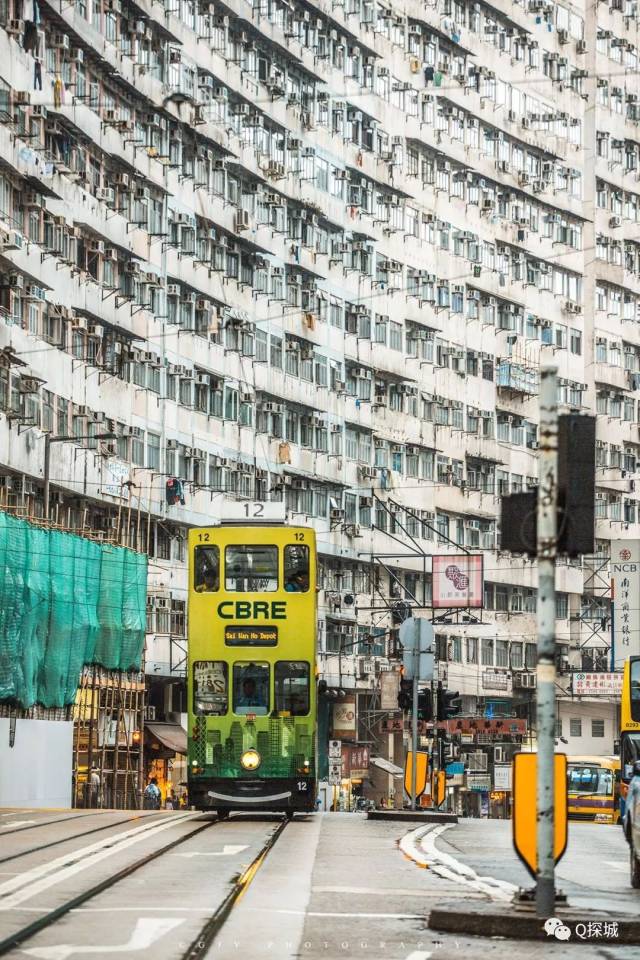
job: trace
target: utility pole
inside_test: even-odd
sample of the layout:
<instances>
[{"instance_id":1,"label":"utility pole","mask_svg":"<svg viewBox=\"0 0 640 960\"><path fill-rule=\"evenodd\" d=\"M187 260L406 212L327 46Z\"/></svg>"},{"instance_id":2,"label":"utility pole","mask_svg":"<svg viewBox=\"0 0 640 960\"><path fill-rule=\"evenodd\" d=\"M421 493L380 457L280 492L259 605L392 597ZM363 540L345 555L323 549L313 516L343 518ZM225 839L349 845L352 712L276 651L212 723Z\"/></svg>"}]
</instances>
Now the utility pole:
<instances>
[{"instance_id":1,"label":"utility pole","mask_svg":"<svg viewBox=\"0 0 640 960\"><path fill-rule=\"evenodd\" d=\"M536 912L539 917L552 917L555 909L554 852L554 758L556 711L555 694L555 618L556 614L555 591L555 565L557 546L558 442L557 366L544 363L541 369L540 398L540 442L537 517L538 598L537 611L538 643L537 672L537 859Z\"/></svg>"},{"instance_id":2,"label":"utility pole","mask_svg":"<svg viewBox=\"0 0 640 960\"><path fill-rule=\"evenodd\" d=\"M414 640L413 661L414 665L413 674L412 733L412 759L411 782L411 810L416 811L417 768L418 728L418 683L420 659L420 625L418 619L413 619L414 635Z\"/></svg>"}]
</instances>

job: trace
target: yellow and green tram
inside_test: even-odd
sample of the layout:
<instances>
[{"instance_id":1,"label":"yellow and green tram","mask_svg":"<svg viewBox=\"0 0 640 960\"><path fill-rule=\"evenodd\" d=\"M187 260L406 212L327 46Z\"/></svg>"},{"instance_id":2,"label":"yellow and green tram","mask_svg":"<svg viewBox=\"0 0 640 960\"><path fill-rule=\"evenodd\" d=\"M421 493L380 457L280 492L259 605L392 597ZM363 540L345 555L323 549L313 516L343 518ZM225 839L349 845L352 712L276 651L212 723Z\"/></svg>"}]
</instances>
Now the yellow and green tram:
<instances>
[{"instance_id":1,"label":"yellow and green tram","mask_svg":"<svg viewBox=\"0 0 640 960\"><path fill-rule=\"evenodd\" d=\"M188 781L190 803L200 809L215 810L224 817L232 810L282 811L289 815L314 809L316 745L316 551L314 529L280 524L242 523L192 529L189 535L189 610L188 677L189 716Z\"/></svg>"}]
</instances>

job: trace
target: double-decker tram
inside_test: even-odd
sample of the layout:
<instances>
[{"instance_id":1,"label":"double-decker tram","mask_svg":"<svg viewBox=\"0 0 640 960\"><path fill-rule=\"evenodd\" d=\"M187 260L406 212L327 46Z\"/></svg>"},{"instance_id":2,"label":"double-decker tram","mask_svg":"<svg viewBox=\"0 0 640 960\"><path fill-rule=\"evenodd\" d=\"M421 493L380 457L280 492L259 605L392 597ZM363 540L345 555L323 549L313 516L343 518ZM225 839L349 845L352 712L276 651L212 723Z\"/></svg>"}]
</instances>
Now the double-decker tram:
<instances>
[{"instance_id":1,"label":"double-decker tram","mask_svg":"<svg viewBox=\"0 0 640 960\"><path fill-rule=\"evenodd\" d=\"M248 521L190 530L189 538L189 614L188 669L189 718L188 781L190 803L202 810L216 810L221 817L233 810L283 811L290 817L297 811L312 811L315 799L316 675L316 550L314 529ZM260 513L265 504L242 504L251 516L250 506Z\"/></svg>"}]
</instances>

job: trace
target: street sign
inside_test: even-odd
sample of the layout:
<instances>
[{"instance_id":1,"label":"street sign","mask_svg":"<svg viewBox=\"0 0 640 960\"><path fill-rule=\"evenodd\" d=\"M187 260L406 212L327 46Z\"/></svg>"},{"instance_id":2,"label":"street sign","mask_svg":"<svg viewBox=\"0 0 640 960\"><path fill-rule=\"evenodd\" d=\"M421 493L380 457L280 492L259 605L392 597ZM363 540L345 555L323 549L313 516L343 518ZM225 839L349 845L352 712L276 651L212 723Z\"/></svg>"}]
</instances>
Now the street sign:
<instances>
[{"instance_id":1,"label":"street sign","mask_svg":"<svg viewBox=\"0 0 640 960\"><path fill-rule=\"evenodd\" d=\"M535 880L537 871L537 753L516 753L513 759L513 798L512 829L513 843L519 857ZM567 785L567 755L556 753L554 759L554 855L556 863L560 860L566 849L568 832Z\"/></svg>"},{"instance_id":2,"label":"street sign","mask_svg":"<svg viewBox=\"0 0 640 960\"><path fill-rule=\"evenodd\" d=\"M427 785L429 754L426 752L417 752L416 773L416 798L424 793ZM412 783L412 775L413 751L408 751L406 755L404 781L405 790L411 797Z\"/></svg>"},{"instance_id":3,"label":"street sign","mask_svg":"<svg viewBox=\"0 0 640 960\"><path fill-rule=\"evenodd\" d=\"M342 765L341 761L339 762L330 761L329 766L329 770L328 781L330 785L340 785L342 778Z\"/></svg>"},{"instance_id":4,"label":"street sign","mask_svg":"<svg viewBox=\"0 0 640 960\"><path fill-rule=\"evenodd\" d=\"M399 639L403 649L403 673L404 679L413 679L416 667L416 661L415 650L417 645L419 653L418 662L418 679L422 681L429 681L433 679L434 671L434 632L433 625L424 618L409 618L402 623L399 629Z\"/></svg>"},{"instance_id":5,"label":"street sign","mask_svg":"<svg viewBox=\"0 0 640 960\"><path fill-rule=\"evenodd\" d=\"M337 761L341 761L342 751L342 741L340 740L334 739L329 741L329 749L328 754L329 758Z\"/></svg>"}]
</instances>

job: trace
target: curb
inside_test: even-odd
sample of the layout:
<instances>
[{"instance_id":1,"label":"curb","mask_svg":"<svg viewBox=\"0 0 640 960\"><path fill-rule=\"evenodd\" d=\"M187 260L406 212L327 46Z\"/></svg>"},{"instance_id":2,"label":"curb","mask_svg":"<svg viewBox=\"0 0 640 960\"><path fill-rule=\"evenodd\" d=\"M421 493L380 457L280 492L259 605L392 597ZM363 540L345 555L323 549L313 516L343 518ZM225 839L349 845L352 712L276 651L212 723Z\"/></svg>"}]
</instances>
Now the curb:
<instances>
[{"instance_id":1,"label":"curb","mask_svg":"<svg viewBox=\"0 0 640 960\"><path fill-rule=\"evenodd\" d=\"M444 823L457 824L459 819L457 815L432 811L428 812L417 811L383 810L374 810L367 813L367 820L382 820L411 822L434 823Z\"/></svg>"},{"instance_id":2,"label":"curb","mask_svg":"<svg viewBox=\"0 0 640 960\"><path fill-rule=\"evenodd\" d=\"M430 912L427 925L431 929L443 932L466 934L484 937L497 937L518 940L540 940L550 945L560 941L572 943L621 945L640 944L640 919L627 918L609 913L599 913L594 919L592 910L579 915L574 909L558 906L555 915L570 932L570 936L556 938L546 933L544 927L545 921L536 916L533 907L511 904L508 910L495 904L479 904L468 901L454 901L440 904ZM593 929L594 925L599 928L598 933Z\"/></svg>"}]
</instances>

